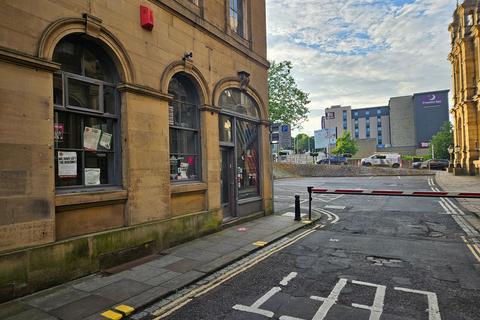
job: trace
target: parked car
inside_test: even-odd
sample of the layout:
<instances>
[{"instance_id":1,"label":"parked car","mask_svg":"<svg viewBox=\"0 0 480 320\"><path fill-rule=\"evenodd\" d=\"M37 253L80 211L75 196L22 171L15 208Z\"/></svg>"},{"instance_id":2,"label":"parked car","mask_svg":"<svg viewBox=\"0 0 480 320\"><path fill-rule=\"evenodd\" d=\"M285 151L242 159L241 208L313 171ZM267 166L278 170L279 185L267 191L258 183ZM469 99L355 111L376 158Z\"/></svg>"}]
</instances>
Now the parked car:
<instances>
[{"instance_id":1,"label":"parked car","mask_svg":"<svg viewBox=\"0 0 480 320\"><path fill-rule=\"evenodd\" d=\"M400 167L401 162L401 158L400 154L396 153L377 153L367 158L363 158L360 163L364 166L386 166L394 168L396 168Z\"/></svg>"},{"instance_id":2,"label":"parked car","mask_svg":"<svg viewBox=\"0 0 480 320\"><path fill-rule=\"evenodd\" d=\"M317 160L317 164L338 164L336 165L343 164L348 164L348 161L346 157L342 155L331 155L328 157L323 159Z\"/></svg>"},{"instance_id":3,"label":"parked car","mask_svg":"<svg viewBox=\"0 0 480 320\"><path fill-rule=\"evenodd\" d=\"M412 168L416 169L420 169L423 162L424 161L417 161L412 163Z\"/></svg>"},{"instance_id":4,"label":"parked car","mask_svg":"<svg viewBox=\"0 0 480 320\"><path fill-rule=\"evenodd\" d=\"M422 162L420 167L421 169L440 170L445 170L449 165L449 160L441 159L432 159Z\"/></svg>"}]
</instances>

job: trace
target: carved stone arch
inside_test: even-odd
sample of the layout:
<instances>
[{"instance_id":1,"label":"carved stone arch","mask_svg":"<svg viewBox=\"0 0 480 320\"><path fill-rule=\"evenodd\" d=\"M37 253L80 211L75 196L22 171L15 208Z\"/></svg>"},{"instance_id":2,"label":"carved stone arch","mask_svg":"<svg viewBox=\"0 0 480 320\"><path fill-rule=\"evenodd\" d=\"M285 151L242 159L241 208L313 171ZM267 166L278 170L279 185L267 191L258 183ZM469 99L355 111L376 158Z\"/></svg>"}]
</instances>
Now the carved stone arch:
<instances>
[{"instance_id":1,"label":"carved stone arch","mask_svg":"<svg viewBox=\"0 0 480 320\"><path fill-rule=\"evenodd\" d=\"M102 24L102 20L87 14L84 14L83 18L63 18L56 21L49 25L44 31L39 41L38 45L37 56L47 60L52 60L55 48L62 38L71 34L82 34L87 35L105 48L107 52L111 54L111 57L115 64L119 73L122 82L129 83L135 83L135 73L133 64L125 48L117 38L108 30Z\"/></svg>"},{"instance_id":2,"label":"carved stone arch","mask_svg":"<svg viewBox=\"0 0 480 320\"><path fill-rule=\"evenodd\" d=\"M241 89L241 85L240 81L238 77L228 77L219 81L215 86L213 92L213 98L214 106L220 109L219 102L220 96L223 91L229 88L234 88ZM256 90L252 86L248 85L245 90L248 95L257 103L259 110L260 120L264 121L268 121L266 106L263 100Z\"/></svg>"},{"instance_id":3,"label":"carved stone arch","mask_svg":"<svg viewBox=\"0 0 480 320\"><path fill-rule=\"evenodd\" d=\"M209 87L207 82L198 68L193 65L190 61L175 61L166 67L161 77L160 84L162 93L168 94L168 90L169 84L173 76L178 73L183 73L190 77L194 83L197 87L200 98L200 104L205 105L211 106L210 93Z\"/></svg>"}]
</instances>

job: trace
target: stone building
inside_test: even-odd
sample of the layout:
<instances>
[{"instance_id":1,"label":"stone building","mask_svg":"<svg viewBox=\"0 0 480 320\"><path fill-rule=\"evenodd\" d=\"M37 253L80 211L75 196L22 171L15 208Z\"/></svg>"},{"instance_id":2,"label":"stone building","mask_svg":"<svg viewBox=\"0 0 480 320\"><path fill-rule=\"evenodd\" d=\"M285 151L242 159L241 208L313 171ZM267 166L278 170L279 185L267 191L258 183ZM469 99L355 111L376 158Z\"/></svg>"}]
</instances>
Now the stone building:
<instances>
[{"instance_id":1,"label":"stone building","mask_svg":"<svg viewBox=\"0 0 480 320\"><path fill-rule=\"evenodd\" d=\"M223 224L272 213L272 195L268 116L265 0L41 0L9 1L1 0L0 5L0 190L0 300L5 300L98 271L219 229Z\"/></svg>"},{"instance_id":2,"label":"stone building","mask_svg":"<svg viewBox=\"0 0 480 320\"><path fill-rule=\"evenodd\" d=\"M480 69L480 3L476 0L466 0L455 9L453 16L453 21L449 26L449 30L451 34L451 52L448 57L452 65L453 99L454 104L451 112L454 118L454 156L455 166L462 169L463 173L472 175L478 172L480 165L479 157L480 107L479 93Z\"/></svg>"}]
</instances>

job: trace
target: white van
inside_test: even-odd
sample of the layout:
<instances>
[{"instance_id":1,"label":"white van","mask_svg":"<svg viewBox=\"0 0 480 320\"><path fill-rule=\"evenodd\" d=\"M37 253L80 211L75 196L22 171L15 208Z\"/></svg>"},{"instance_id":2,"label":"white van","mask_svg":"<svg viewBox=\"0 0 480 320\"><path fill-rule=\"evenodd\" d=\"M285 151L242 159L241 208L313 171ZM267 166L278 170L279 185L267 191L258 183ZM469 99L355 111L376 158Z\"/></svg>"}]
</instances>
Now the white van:
<instances>
[{"instance_id":1,"label":"white van","mask_svg":"<svg viewBox=\"0 0 480 320\"><path fill-rule=\"evenodd\" d=\"M394 168L399 168L401 163L401 155L397 153L377 153L367 158L363 158L360 163L364 166L386 166Z\"/></svg>"}]
</instances>

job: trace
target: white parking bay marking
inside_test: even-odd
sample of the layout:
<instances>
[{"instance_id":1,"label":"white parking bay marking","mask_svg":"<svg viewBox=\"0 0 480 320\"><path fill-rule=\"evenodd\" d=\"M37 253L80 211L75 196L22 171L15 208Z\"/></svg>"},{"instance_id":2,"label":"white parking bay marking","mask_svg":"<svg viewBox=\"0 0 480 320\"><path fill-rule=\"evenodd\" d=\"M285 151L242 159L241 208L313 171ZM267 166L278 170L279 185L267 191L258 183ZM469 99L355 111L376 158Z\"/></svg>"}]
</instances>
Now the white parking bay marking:
<instances>
[{"instance_id":1,"label":"white parking bay marking","mask_svg":"<svg viewBox=\"0 0 480 320\"><path fill-rule=\"evenodd\" d=\"M328 209L332 209L341 210L345 210L345 208L347 207L343 206L328 205L323 208Z\"/></svg>"},{"instance_id":2,"label":"white parking bay marking","mask_svg":"<svg viewBox=\"0 0 480 320\"><path fill-rule=\"evenodd\" d=\"M250 306L240 305L236 304L238 305L233 306L233 309L257 314L265 316L269 318L272 318L275 314L271 311L260 309L261 305L263 304L277 293L281 291L281 287L274 287L266 293L256 301Z\"/></svg>"},{"instance_id":3,"label":"white parking bay marking","mask_svg":"<svg viewBox=\"0 0 480 320\"><path fill-rule=\"evenodd\" d=\"M290 274L283 278L281 282L279 283L283 286L287 286L289 281L293 279L297 276L297 272L291 272Z\"/></svg>"},{"instance_id":4,"label":"white parking bay marking","mask_svg":"<svg viewBox=\"0 0 480 320\"><path fill-rule=\"evenodd\" d=\"M439 309L437 296L435 293L426 291L417 290L405 288L397 287L393 289L400 291L419 294L426 295L428 299L429 320L441 320L440 312Z\"/></svg>"},{"instance_id":5,"label":"white parking bay marking","mask_svg":"<svg viewBox=\"0 0 480 320\"><path fill-rule=\"evenodd\" d=\"M344 278L340 278L339 280L332 291L327 298L320 297L316 296L312 296L309 298L318 301L323 301L323 303L312 319L313 320L323 320L333 305L338 301L338 297L340 293L345 286L348 280Z\"/></svg>"},{"instance_id":6,"label":"white parking bay marking","mask_svg":"<svg viewBox=\"0 0 480 320\"><path fill-rule=\"evenodd\" d=\"M376 291L373 305L369 306L360 304L352 303L352 306L358 308L369 310L371 311L370 315L369 320L379 320L383 310L385 294L386 290L386 286L365 282L360 281L352 280L352 283L365 286L376 287Z\"/></svg>"}]
</instances>

